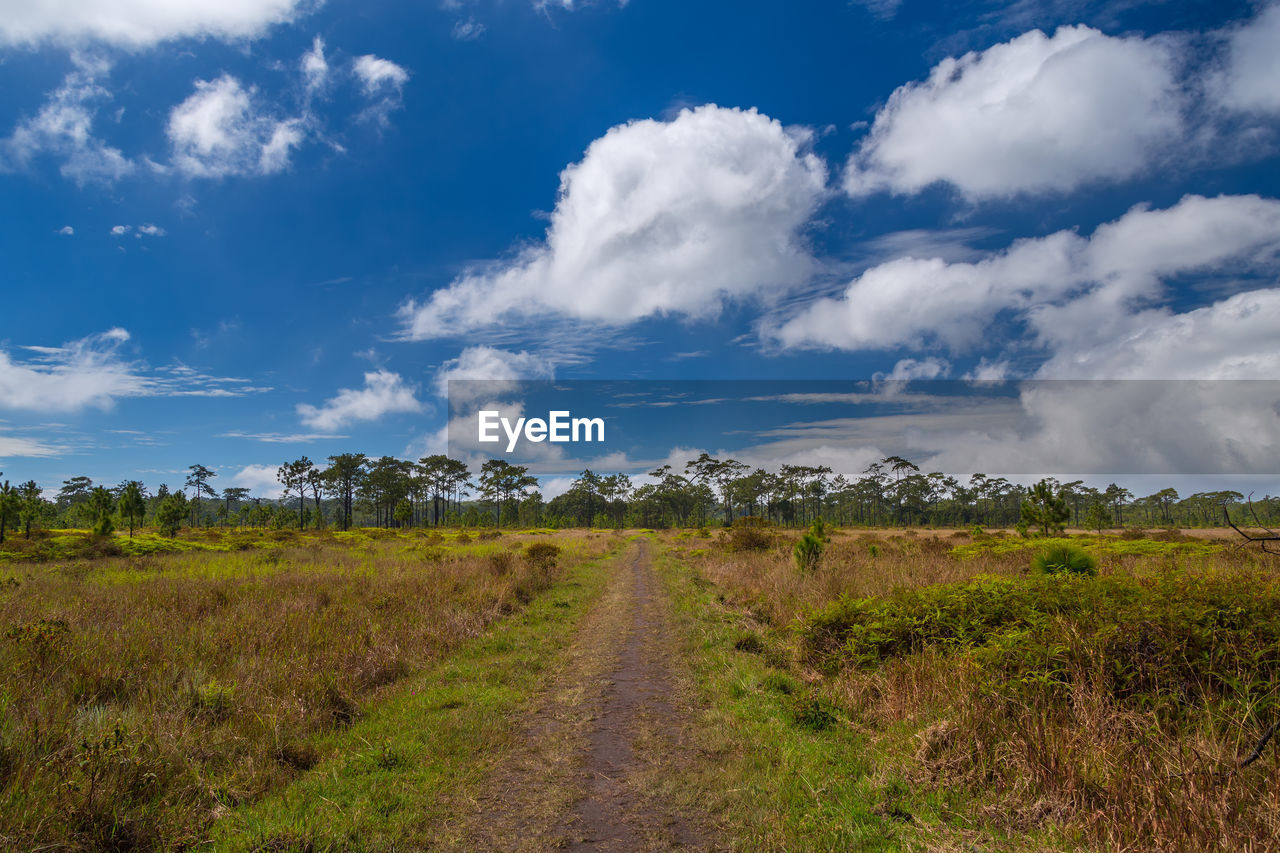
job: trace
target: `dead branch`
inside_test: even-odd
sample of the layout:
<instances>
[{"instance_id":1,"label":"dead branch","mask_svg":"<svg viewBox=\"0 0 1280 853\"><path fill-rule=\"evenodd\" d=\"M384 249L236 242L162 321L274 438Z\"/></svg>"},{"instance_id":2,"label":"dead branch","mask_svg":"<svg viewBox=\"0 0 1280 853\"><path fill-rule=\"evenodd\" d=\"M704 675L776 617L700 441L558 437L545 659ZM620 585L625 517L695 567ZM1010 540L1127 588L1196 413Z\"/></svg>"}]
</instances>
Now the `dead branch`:
<instances>
[{"instance_id":1,"label":"dead branch","mask_svg":"<svg viewBox=\"0 0 1280 853\"><path fill-rule=\"evenodd\" d=\"M1257 525L1264 533L1260 534L1249 532L1239 527L1231 520L1225 502L1223 506L1224 519L1228 525L1246 541L1242 545L1250 543L1259 543L1260 550L1269 554L1280 555L1280 551L1272 549L1277 546L1269 547L1269 543L1280 542L1280 534L1261 524L1251 500L1252 494L1247 502L1250 514Z\"/></svg>"}]
</instances>

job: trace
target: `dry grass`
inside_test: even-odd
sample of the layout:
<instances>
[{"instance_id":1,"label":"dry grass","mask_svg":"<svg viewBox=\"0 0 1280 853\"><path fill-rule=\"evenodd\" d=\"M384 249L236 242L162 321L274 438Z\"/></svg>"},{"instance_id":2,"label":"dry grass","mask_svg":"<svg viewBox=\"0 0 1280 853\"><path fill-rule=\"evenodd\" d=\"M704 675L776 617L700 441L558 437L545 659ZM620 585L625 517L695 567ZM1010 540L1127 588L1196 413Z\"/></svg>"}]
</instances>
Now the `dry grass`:
<instances>
[{"instance_id":1,"label":"dry grass","mask_svg":"<svg viewBox=\"0 0 1280 853\"><path fill-rule=\"evenodd\" d=\"M1257 764L1232 772L1280 710L1280 690L1275 675L1280 646L1246 644L1255 628L1269 638L1274 626L1267 614L1248 614L1249 599L1280 595L1280 564L1232 547L1208 548L1189 537L1081 539L1099 559L1100 578L1073 581L1104 597L1132 578L1131 586L1152 591L1148 621L1126 625L1118 639L1084 616L1054 615L1023 638L1005 636L1006 649L938 644L818 670L805 665L803 646L809 615L843 597L883 599L934 585L955 585L985 575L1026 581L1030 552L1002 539L975 544L965 533L838 533L829 545L821 567L812 574L797 572L786 541L766 553L735 552L680 538L672 544L732 604L789 644L796 673L839 706L851 725L868 736L878 786L943 805L939 823L919 827L923 845L945 849L977 829L986 846L1033 850L1044 845L1113 850L1266 850L1280 837L1280 755L1272 745ZM1169 668L1153 674L1160 688L1119 695L1105 674L1117 667L1150 667L1157 659ZM1210 638L1174 660L1153 642L1182 642L1182 636ZM1069 666L1042 681L1033 663L1040 660ZM1234 595L1244 605L1206 613L1205 607ZM992 663L1012 656L1020 668L1016 678ZM1238 650L1213 647L1234 635ZM1224 658L1233 661L1225 672L1209 671ZM1234 627L1242 612L1257 623Z\"/></svg>"},{"instance_id":2,"label":"dry grass","mask_svg":"<svg viewBox=\"0 0 1280 853\"><path fill-rule=\"evenodd\" d=\"M266 537L254 546L233 552L205 551L34 563L11 562L0 576L0 797L0 847L84 849L173 849L199 843L219 813L278 788L321 759L325 733L347 725L383 692L527 602L571 562L605 552L609 540L580 534L556 537L565 551L556 570L545 560L525 560L515 547L544 537L506 535L490 543L463 546L447 536L357 534ZM216 536L204 535L203 544L222 545Z\"/></svg>"}]
</instances>

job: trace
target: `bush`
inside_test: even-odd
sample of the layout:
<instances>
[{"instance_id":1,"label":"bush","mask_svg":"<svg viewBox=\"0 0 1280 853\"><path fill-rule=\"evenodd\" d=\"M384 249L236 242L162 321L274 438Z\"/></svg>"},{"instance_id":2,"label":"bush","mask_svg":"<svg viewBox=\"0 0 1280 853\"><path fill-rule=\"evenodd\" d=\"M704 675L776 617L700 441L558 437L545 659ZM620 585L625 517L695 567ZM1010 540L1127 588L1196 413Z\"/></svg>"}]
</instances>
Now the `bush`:
<instances>
[{"instance_id":1,"label":"bush","mask_svg":"<svg viewBox=\"0 0 1280 853\"><path fill-rule=\"evenodd\" d=\"M981 669L988 692L1065 692L1075 683L1097 686L1119 704L1177 714L1213 701L1228 701L1251 713L1275 707L1274 685L1280 678L1280 581L1261 573L1170 571L1151 577L1065 575L1012 578L981 577L971 581L905 590L886 597L845 598L809 616L800 627L801 652L809 662L829 672L849 667L875 667L931 649L967 657Z\"/></svg>"},{"instance_id":2,"label":"bush","mask_svg":"<svg viewBox=\"0 0 1280 853\"><path fill-rule=\"evenodd\" d=\"M763 551L773 546L775 542L775 534L769 520L755 516L744 516L735 520L731 527L723 535L727 549L735 551Z\"/></svg>"},{"instance_id":3,"label":"bush","mask_svg":"<svg viewBox=\"0 0 1280 853\"><path fill-rule=\"evenodd\" d=\"M1096 575L1096 560L1079 546L1068 544L1056 544L1046 548L1034 555L1031 561L1031 568L1037 572L1049 575L1069 574L1088 575Z\"/></svg>"},{"instance_id":4,"label":"bush","mask_svg":"<svg viewBox=\"0 0 1280 853\"><path fill-rule=\"evenodd\" d=\"M560 547L551 542L534 542L527 545L524 550L524 558L529 565L540 571L548 572L555 568L561 551Z\"/></svg>"},{"instance_id":5,"label":"bush","mask_svg":"<svg viewBox=\"0 0 1280 853\"><path fill-rule=\"evenodd\" d=\"M797 567L802 571L815 572L820 565L825 548L823 541L812 533L805 533L794 547L793 554Z\"/></svg>"}]
</instances>

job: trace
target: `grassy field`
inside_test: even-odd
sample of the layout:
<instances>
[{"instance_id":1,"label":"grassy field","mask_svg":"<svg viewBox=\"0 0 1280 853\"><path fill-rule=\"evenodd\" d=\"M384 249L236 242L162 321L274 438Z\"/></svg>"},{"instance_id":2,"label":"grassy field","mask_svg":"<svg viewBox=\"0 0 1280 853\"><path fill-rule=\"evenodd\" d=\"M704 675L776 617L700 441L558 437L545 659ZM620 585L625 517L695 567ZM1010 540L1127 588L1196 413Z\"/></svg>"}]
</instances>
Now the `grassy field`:
<instances>
[{"instance_id":1,"label":"grassy field","mask_svg":"<svg viewBox=\"0 0 1280 853\"><path fill-rule=\"evenodd\" d=\"M615 545L605 534L556 535L559 556L526 550L549 536L508 534L479 542L463 537L362 531L348 534L200 534L187 539L117 538L104 545L72 532L55 533L0 563L0 845L28 849L175 849L204 843L215 821L278 790L327 758L334 745L328 738L405 690L416 675L526 606L561 577Z\"/></svg>"},{"instance_id":2,"label":"grassy field","mask_svg":"<svg viewBox=\"0 0 1280 853\"><path fill-rule=\"evenodd\" d=\"M731 531L448 533L368 531L329 533L203 531L172 539L144 535L100 541L74 531L53 531L0 554L0 847L22 849L380 850L466 847L516 755L539 707L561 707L575 739L591 735L591 714L577 718L562 696L578 696L573 658L615 642L608 627L635 624L613 560L641 536L663 592L646 603L651 618L672 626L672 655L659 658L675 709L662 726L693 758L656 757L640 784L648 811L670 805L699 826L715 827L706 847L745 850L1265 850L1280 833L1276 744L1240 767L1280 710L1280 564L1222 534L1162 532L1033 539L974 531L830 531L816 568L799 568L792 551L801 532L767 529L747 537ZM1078 546L1094 559L1096 574L1049 574L1031 569L1037 555L1050 546ZM563 805L585 796L566 770L542 800Z\"/></svg>"},{"instance_id":3,"label":"grassy field","mask_svg":"<svg viewBox=\"0 0 1280 853\"><path fill-rule=\"evenodd\" d=\"M672 536L666 574L690 628L692 665L701 667L704 745L722 757L718 807L747 847L764 849L1263 850L1280 834L1275 750L1245 768L1237 768L1275 719L1280 691L1280 566L1228 540L1175 534L1072 537L1098 561L1098 576L1048 576L1028 570L1032 555L1052 542L951 531L835 532L816 571L798 571L790 550L797 534L784 534L764 550L734 550L714 537ZM689 784L712 785L710 774Z\"/></svg>"}]
</instances>

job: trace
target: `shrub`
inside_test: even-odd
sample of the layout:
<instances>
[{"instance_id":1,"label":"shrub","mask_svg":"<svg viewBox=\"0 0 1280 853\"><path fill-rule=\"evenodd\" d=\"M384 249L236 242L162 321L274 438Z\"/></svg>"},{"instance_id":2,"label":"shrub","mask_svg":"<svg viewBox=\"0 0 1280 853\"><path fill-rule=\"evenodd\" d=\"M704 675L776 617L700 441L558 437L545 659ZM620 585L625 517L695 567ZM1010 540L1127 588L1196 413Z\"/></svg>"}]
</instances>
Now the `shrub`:
<instances>
[{"instance_id":1,"label":"shrub","mask_svg":"<svg viewBox=\"0 0 1280 853\"><path fill-rule=\"evenodd\" d=\"M469 544L472 540L472 538L465 530L458 533L455 541L459 544Z\"/></svg>"},{"instance_id":2,"label":"shrub","mask_svg":"<svg viewBox=\"0 0 1280 853\"><path fill-rule=\"evenodd\" d=\"M549 573L556 565L561 552L560 547L551 542L534 542L527 545L524 550L524 558L529 565L539 571Z\"/></svg>"},{"instance_id":3,"label":"shrub","mask_svg":"<svg viewBox=\"0 0 1280 853\"><path fill-rule=\"evenodd\" d=\"M738 551L762 551L772 547L775 541L775 535L770 522L766 519L755 516L746 516L736 519L725 535L725 542L729 550Z\"/></svg>"},{"instance_id":4,"label":"shrub","mask_svg":"<svg viewBox=\"0 0 1280 853\"><path fill-rule=\"evenodd\" d=\"M832 727L837 721L835 708L830 702L819 697L810 697L800 698L794 705L794 714L796 723L802 727L817 731L823 731Z\"/></svg>"},{"instance_id":5,"label":"shrub","mask_svg":"<svg viewBox=\"0 0 1280 853\"><path fill-rule=\"evenodd\" d=\"M797 567L802 571L813 572L820 566L825 547L822 540L810 532L803 535L794 547L793 554Z\"/></svg>"},{"instance_id":6,"label":"shrub","mask_svg":"<svg viewBox=\"0 0 1280 853\"><path fill-rule=\"evenodd\" d=\"M1037 572L1050 575L1069 574L1096 575L1096 560L1079 546L1068 544L1055 544L1040 551L1031 559L1031 568Z\"/></svg>"}]
</instances>

